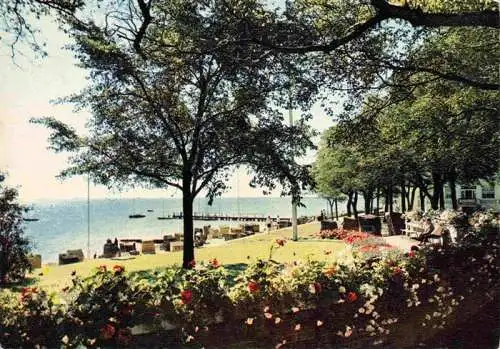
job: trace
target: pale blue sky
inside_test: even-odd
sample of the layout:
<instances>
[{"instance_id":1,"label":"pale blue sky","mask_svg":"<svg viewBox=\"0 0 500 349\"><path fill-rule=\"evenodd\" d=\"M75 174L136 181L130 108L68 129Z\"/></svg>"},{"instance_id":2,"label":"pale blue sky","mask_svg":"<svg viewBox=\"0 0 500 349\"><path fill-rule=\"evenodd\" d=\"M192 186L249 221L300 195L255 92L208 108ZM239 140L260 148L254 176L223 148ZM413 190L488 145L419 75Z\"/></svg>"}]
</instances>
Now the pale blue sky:
<instances>
[{"instance_id":1,"label":"pale blue sky","mask_svg":"<svg viewBox=\"0 0 500 349\"><path fill-rule=\"evenodd\" d=\"M80 131L84 131L83 126L89 114L84 113L75 114L70 105L54 105L50 101L77 91L86 86L85 71L76 67L75 62L69 51L60 48L68 42L66 36L57 30L56 25L45 19L40 24L42 35L47 44L48 57L41 59L33 59L28 52L27 57L17 56L14 64L5 46L0 48L0 133L0 169L8 173L7 184L19 186L21 199L26 202L36 201L42 199L57 199L84 198L87 194L86 178L76 177L63 181L55 178L58 173L66 167L67 155L55 153L47 149L48 144L47 140L49 132L41 126L30 124L29 119L33 117L53 116L74 126ZM135 190L121 193L111 192L102 186L91 186L91 196L95 198L112 197L165 197L165 190ZM223 196L262 196L261 190L251 188L247 185L250 178L242 168L238 176L234 176L230 183L232 189ZM321 111L319 107L314 107L313 127L322 130L333 124ZM174 194L174 190L167 190L167 196Z\"/></svg>"}]
</instances>

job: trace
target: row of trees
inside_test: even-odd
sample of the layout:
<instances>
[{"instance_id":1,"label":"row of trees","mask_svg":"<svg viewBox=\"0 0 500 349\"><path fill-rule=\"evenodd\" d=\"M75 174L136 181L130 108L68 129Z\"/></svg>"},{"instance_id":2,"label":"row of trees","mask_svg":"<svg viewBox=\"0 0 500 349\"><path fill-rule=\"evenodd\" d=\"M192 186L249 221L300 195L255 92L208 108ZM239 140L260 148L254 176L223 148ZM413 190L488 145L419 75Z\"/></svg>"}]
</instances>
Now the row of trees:
<instances>
[{"instance_id":1,"label":"row of trees","mask_svg":"<svg viewBox=\"0 0 500 349\"><path fill-rule=\"evenodd\" d=\"M72 152L71 167L63 172L63 176L90 174L96 182L112 186L121 186L133 183L157 187L173 186L182 190L184 217L184 265L188 266L194 256L193 241L192 202L203 190L211 199L226 189L226 180L234 166L244 165L253 170L255 177L251 184L273 188L278 184L298 202L302 187L310 183L308 167L298 165L294 160L313 147L307 113L293 126L285 125L279 108L288 106L289 98L306 110L316 101L322 100L328 113L331 92L348 92L346 115L371 114L373 110L382 110L402 93L407 100L419 87L438 79L461 86L470 86L487 91L498 89L498 78L485 69L470 69L469 63L478 53L491 51L492 46L473 47L471 40L439 45L439 39L456 29L458 33L467 28L496 32L498 25L497 2L476 0L462 4L452 1L409 1L402 5L381 0L362 2L350 0L332 1L299 0L287 3L283 9L274 9L257 0L202 1L130 0L116 1L18 1L2 3L3 15L15 29L33 31L19 14L29 10L37 15L53 12L74 42L71 48L81 65L89 71L89 87L78 94L62 100L91 111L88 137L82 137L68 126L50 118L36 121L54 130L50 140L54 150ZM354 208L361 186L365 197L373 196L376 191L394 187L379 167L380 162L366 156L368 151L362 143L353 148L348 144L332 158L334 164L344 161L353 174L361 172L356 157L362 157L364 165L378 172L361 179L351 176L348 183L337 188L335 196L342 191L349 196L348 206ZM401 150L388 147L384 153L386 162L401 154ZM372 132L365 140L372 139L371 147L386 141ZM375 90L390 90L366 99L366 93ZM468 49L469 56L457 56L455 52Z\"/></svg>"},{"instance_id":2,"label":"row of trees","mask_svg":"<svg viewBox=\"0 0 500 349\"><path fill-rule=\"evenodd\" d=\"M345 114L337 125L324 134L318 157L313 172L318 183L319 191L326 196L337 193L348 195L348 213L355 209L356 193L361 193L365 200L365 212L371 212L372 197L385 197L386 211L392 211L391 204L395 195L400 196L403 211L414 209L416 191L420 196L421 210L425 209L424 199L428 199L433 209L444 209L444 185L448 183L451 194L452 208L457 209L456 183L472 183L480 179L494 181L498 170L499 129L497 121L499 92L486 90L441 79L430 79L426 73L408 75L398 73L389 78L392 85L388 90L367 96L362 110L353 116ZM490 49L498 45L495 31L482 29L457 30L450 29L443 34L432 36L414 55L424 57L432 57L438 47L455 45L464 41L475 42L475 48L459 51L461 59L468 59L467 71L480 71L498 79L497 63L499 53Z\"/></svg>"}]
</instances>

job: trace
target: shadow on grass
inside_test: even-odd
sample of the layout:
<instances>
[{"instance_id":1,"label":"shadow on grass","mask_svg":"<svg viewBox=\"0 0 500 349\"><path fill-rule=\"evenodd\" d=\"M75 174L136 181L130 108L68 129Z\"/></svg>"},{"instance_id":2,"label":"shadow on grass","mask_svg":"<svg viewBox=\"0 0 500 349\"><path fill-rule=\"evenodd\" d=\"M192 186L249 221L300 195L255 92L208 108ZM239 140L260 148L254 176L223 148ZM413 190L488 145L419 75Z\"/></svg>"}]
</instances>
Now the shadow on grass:
<instances>
[{"instance_id":1,"label":"shadow on grass","mask_svg":"<svg viewBox=\"0 0 500 349\"><path fill-rule=\"evenodd\" d=\"M228 281L230 287L231 287L236 283L235 281L236 277L240 275L241 273L245 271L248 266L248 264L244 263L234 263L232 264L225 264L224 267L227 272L229 276Z\"/></svg>"},{"instance_id":2,"label":"shadow on grass","mask_svg":"<svg viewBox=\"0 0 500 349\"><path fill-rule=\"evenodd\" d=\"M12 283L2 286L0 286L0 291L1 289L6 290L8 290L12 292L21 292L23 288L36 286L39 282L39 278L35 277L28 277L18 282Z\"/></svg>"}]
</instances>

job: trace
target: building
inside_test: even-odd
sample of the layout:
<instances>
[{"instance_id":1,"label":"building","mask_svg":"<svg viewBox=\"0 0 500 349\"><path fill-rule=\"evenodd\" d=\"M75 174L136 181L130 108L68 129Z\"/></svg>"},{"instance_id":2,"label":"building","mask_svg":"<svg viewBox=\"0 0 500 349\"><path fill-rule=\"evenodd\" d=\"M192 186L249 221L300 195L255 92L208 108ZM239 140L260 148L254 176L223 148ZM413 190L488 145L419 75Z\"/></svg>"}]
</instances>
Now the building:
<instances>
[{"instance_id":1,"label":"building","mask_svg":"<svg viewBox=\"0 0 500 349\"><path fill-rule=\"evenodd\" d=\"M466 207L475 207L479 206L499 210L500 208L500 181L490 182L482 180L474 184L466 184L456 185L456 192L459 206ZM450 189L447 184L444 189L445 192L446 206L451 207L451 194Z\"/></svg>"}]
</instances>

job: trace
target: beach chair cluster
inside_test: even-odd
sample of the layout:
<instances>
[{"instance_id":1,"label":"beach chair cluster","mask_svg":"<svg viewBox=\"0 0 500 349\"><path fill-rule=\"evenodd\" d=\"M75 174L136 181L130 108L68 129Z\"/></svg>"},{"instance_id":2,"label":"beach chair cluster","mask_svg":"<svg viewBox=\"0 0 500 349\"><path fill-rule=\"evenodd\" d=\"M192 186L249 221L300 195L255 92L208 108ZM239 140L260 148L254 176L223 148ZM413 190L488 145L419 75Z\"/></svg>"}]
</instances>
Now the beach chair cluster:
<instances>
[{"instance_id":1,"label":"beach chair cluster","mask_svg":"<svg viewBox=\"0 0 500 349\"><path fill-rule=\"evenodd\" d=\"M219 227L219 229L212 231L210 235L214 238L222 238L227 241L244 237L252 235L256 233L260 232L260 224L241 224L233 228L225 225Z\"/></svg>"}]
</instances>

